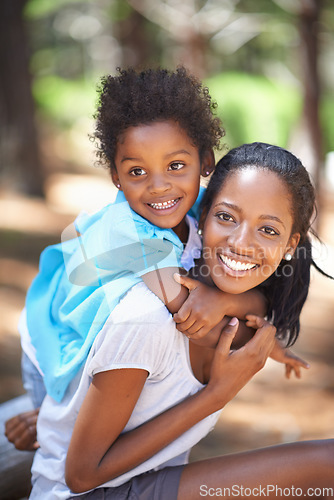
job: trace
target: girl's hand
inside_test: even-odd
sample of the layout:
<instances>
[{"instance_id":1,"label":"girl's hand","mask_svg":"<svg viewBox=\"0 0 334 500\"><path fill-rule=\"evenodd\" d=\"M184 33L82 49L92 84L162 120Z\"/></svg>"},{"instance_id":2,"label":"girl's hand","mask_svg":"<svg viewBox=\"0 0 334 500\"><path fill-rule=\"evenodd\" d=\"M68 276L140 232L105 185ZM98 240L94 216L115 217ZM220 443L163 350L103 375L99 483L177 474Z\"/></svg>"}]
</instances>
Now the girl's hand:
<instances>
[{"instance_id":1,"label":"girl's hand","mask_svg":"<svg viewBox=\"0 0 334 500\"><path fill-rule=\"evenodd\" d=\"M290 349L282 347L276 339L275 344L273 349L270 355L271 358L278 362L285 364L285 372L286 378L290 378L292 372L294 372L297 378L301 378L301 368L308 369L310 368L310 365L304 360L293 353ZM250 327L254 327L254 315L248 315L246 324Z\"/></svg>"},{"instance_id":2,"label":"girl's hand","mask_svg":"<svg viewBox=\"0 0 334 500\"><path fill-rule=\"evenodd\" d=\"M39 408L38 408L31 411L25 412L15 416L8 420L5 424L5 434L8 440L9 441L14 444L15 448L22 451L33 451L40 447L36 439L36 429L37 419L39 412Z\"/></svg>"},{"instance_id":3,"label":"girl's hand","mask_svg":"<svg viewBox=\"0 0 334 500\"><path fill-rule=\"evenodd\" d=\"M222 320L226 313L223 306L222 292L214 287L211 287L191 278L175 273L173 277L175 281L184 286L189 290L189 296L176 314L172 316L177 325L177 329L192 339L198 340L205 336Z\"/></svg>"},{"instance_id":4,"label":"girl's hand","mask_svg":"<svg viewBox=\"0 0 334 500\"><path fill-rule=\"evenodd\" d=\"M293 371L297 379L301 379L301 368L308 369L310 368L310 365L304 360L296 355L288 348L282 348L277 340L272 352L270 355L271 358L281 363L285 364L285 374L286 378L290 379L291 374Z\"/></svg>"},{"instance_id":5,"label":"girl's hand","mask_svg":"<svg viewBox=\"0 0 334 500\"><path fill-rule=\"evenodd\" d=\"M210 379L207 386L208 390L213 391L218 399L218 404L222 407L236 395L258 371L262 369L274 346L276 329L272 324L260 317L252 316L253 326L257 330L252 338L242 347L235 351L231 351L231 346L237 330L238 322L237 318L232 318L229 323L223 330L215 352L211 367Z\"/></svg>"}]
</instances>

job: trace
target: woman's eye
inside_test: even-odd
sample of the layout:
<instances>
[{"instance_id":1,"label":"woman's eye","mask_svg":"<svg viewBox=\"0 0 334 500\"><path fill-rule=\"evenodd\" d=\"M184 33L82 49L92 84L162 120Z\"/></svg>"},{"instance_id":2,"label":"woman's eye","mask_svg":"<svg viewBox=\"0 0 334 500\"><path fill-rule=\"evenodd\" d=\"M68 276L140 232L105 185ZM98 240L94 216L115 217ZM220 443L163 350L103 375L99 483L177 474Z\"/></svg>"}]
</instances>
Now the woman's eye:
<instances>
[{"instance_id":1,"label":"woman's eye","mask_svg":"<svg viewBox=\"0 0 334 500\"><path fill-rule=\"evenodd\" d=\"M279 234L279 232L272 228L267 226L266 226L262 228L261 227L260 231L268 235L273 236L278 236Z\"/></svg>"},{"instance_id":2,"label":"woman's eye","mask_svg":"<svg viewBox=\"0 0 334 500\"><path fill-rule=\"evenodd\" d=\"M223 212L221 213L216 214L216 215L217 218L223 221L228 221L233 222L234 220L234 219L230 214Z\"/></svg>"},{"instance_id":3,"label":"woman's eye","mask_svg":"<svg viewBox=\"0 0 334 500\"><path fill-rule=\"evenodd\" d=\"M174 162L169 165L169 169L175 171L175 170L179 170L183 168L184 167L184 163L178 162Z\"/></svg>"},{"instance_id":4,"label":"woman's eye","mask_svg":"<svg viewBox=\"0 0 334 500\"><path fill-rule=\"evenodd\" d=\"M139 167L135 167L137 168L133 168L130 172L131 175L136 176L141 176L145 174L146 173L145 170Z\"/></svg>"}]
</instances>

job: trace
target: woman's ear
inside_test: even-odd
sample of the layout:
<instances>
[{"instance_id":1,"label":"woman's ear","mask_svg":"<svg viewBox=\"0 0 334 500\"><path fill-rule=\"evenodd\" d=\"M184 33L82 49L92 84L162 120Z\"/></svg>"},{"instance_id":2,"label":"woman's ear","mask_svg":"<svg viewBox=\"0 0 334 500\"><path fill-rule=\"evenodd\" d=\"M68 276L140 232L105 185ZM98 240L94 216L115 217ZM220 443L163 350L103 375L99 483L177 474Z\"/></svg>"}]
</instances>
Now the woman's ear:
<instances>
[{"instance_id":1,"label":"woman's ear","mask_svg":"<svg viewBox=\"0 0 334 500\"><path fill-rule=\"evenodd\" d=\"M111 176L113 184L114 184L117 189L122 190L121 186L117 172L117 170L113 168L111 172Z\"/></svg>"},{"instance_id":2,"label":"woman's ear","mask_svg":"<svg viewBox=\"0 0 334 500\"><path fill-rule=\"evenodd\" d=\"M205 222L207 215L207 210L208 209L204 208L201 213L200 216L198 226L198 234L202 235Z\"/></svg>"},{"instance_id":3,"label":"woman's ear","mask_svg":"<svg viewBox=\"0 0 334 500\"><path fill-rule=\"evenodd\" d=\"M290 260L294 254L299 243L300 239L300 233L294 233L289 239L288 243L285 250L285 256L290 255L291 257L289 258L283 257L287 259L285 260Z\"/></svg>"},{"instance_id":4,"label":"woman's ear","mask_svg":"<svg viewBox=\"0 0 334 500\"><path fill-rule=\"evenodd\" d=\"M213 171L215 167L215 159L214 155L213 150L209 150L205 151L202 158L201 167L201 175L204 177L208 177Z\"/></svg>"}]
</instances>

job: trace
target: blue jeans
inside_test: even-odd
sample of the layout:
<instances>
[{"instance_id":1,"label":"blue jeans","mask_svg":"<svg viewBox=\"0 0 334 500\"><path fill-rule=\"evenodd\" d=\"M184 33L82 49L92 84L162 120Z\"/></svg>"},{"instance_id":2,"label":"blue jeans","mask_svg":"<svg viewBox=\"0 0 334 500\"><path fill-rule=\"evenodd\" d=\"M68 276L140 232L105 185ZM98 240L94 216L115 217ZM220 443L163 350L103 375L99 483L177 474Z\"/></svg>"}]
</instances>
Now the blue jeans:
<instances>
[{"instance_id":1,"label":"blue jeans","mask_svg":"<svg viewBox=\"0 0 334 500\"><path fill-rule=\"evenodd\" d=\"M23 384L24 388L30 397L33 403L34 408L40 407L43 400L46 394L46 392L42 376L30 359L25 353L22 353L21 365Z\"/></svg>"}]
</instances>

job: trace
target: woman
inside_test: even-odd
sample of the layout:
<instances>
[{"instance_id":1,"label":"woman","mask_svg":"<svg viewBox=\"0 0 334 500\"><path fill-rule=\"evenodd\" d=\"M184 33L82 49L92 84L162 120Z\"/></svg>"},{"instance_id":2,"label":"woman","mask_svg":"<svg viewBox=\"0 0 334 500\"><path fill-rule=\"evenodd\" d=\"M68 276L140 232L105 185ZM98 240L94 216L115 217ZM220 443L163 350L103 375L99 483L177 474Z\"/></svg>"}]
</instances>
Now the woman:
<instances>
[{"instance_id":1,"label":"woman","mask_svg":"<svg viewBox=\"0 0 334 500\"><path fill-rule=\"evenodd\" d=\"M63 402L57 403L48 396L42 406L38 424L38 440L41 446L36 455L33 467L33 487L31 498L70 498L76 493L83 498L193 499L214 494L235 497L235 487L248 488L246 495L251 498L259 496L259 488L265 488L266 496L275 498L278 490L297 488L306 495L311 495L311 488L333 488L334 444L333 440L292 444L186 464L189 450L213 427L221 410L264 364L274 347L276 328L264 319L248 315L248 326L257 330L252 339L237 351L229 351L238 326L238 319L234 318L225 326L215 348L203 347L190 341L177 330L169 313L159 300L142 282L131 289L111 314L106 325L96 339L83 369L72 382ZM308 292L311 257L308 232L314 207L314 192L305 169L293 155L280 148L263 144L253 144L232 150L218 165L209 185L204 203L203 228L203 262L198 272L202 279L236 296L244 291L262 285L269 304L269 313L281 337L293 342L299 332L299 315ZM296 282L300 283L299 295L294 298ZM288 310L289 325L284 319Z\"/></svg>"}]
</instances>

